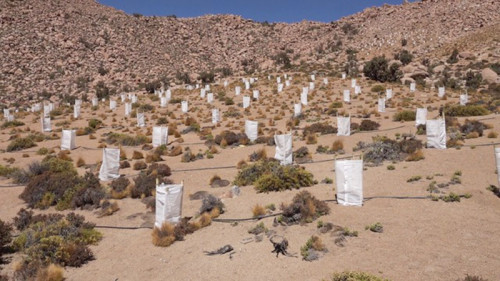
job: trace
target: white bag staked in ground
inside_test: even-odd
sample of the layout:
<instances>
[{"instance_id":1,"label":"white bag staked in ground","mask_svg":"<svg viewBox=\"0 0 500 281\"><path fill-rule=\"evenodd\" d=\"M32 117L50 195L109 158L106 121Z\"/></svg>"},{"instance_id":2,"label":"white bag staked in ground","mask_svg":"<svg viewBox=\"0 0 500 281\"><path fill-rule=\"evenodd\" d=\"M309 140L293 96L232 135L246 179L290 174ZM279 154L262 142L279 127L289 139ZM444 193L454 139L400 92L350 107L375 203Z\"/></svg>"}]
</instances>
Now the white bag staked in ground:
<instances>
[{"instance_id":1,"label":"white bag staked in ground","mask_svg":"<svg viewBox=\"0 0 500 281\"><path fill-rule=\"evenodd\" d=\"M342 79L346 79L346 73L342 73Z\"/></svg>"},{"instance_id":2,"label":"white bag staked in ground","mask_svg":"<svg viewBox=\"0 0 500 281\"><path fill-rule=\"evenodd\" d=\"M279 83L277 89L278 93L282 92L283 90L284 85L281 83Z\"/></svg>"},{"instance_id":3,"label":"white bag staked in ground","mask_svg":"<svg viewBox=\"0 0 500 281\"><path fill-rule=\"evenodd\" d=\"M323 80L323 84L326 85L328 85L328 78L324 78Z\"/></svg>"},{"instance_id":4,"label":"white bag staked in ground","mask_svg":"<svg viewBox=\"0 0 500 281\"><path fill-rule=\"evenodd\" d=\"M82 104L82 100L80 99L75 99L75 105L81 106Z\"/></svg>"},{"instance_id":5,"label":"white bag staked in ground","mask_svg":"<svg viewBox=\"0 0 500 281\"><path fill-rule=\"evenodd\" d=\"M164 108L167 107L167 102L168 102L166 97L161 97L160 100L160 107Z\"/></svg>"},{"instance_id":6,"label":"white bag staked in ground","mask_svg":"<svg viewBox=\"0 0 500 281\"><path fill-rule=\"evenodd\" d=\"M351 79L351 88L355 88L356 84L356 79Z\"/></svg>"},{"instance_id":7,"label":"white bag staked in ground","mask_svg":"<svg viewBox=\"0 0 500 281\"><path fill-rule=\"evenodd\" d=\"M253 142L254 141L258 138L258 122L256 121L245 120L245 133L249 140Z\"/></svg>"},{"instance_id":8,"label":"white bag staked in ground","mask_svg":"<svg viewBox=\"0 0 500 281\"><path fill-rule=\"evenodd\" d=\"M338 115L337 119L337 123L338 129L337 136L350 136L350 126L351 128L350 116L348 117L339 117Z\"/></svg>"},{"instance_id":9,"label":"white bag staked in ground","mask_svg":"<svg viewBox=\"0 0 500 281\"><path fill-rule=\"evenodd\" d=\"M410 92L415 92L416 90L416 83L411 83L410 86Z\"/></svg>"},{"instance_id":10,"label":"white bag staked in ground","mask_svg":"<svg viewBox=\"0 0 500 281\"><path fill-rule=\"evenodd\" d=\"M119 164L120 158L120 149L104 148L103 151L103 155L102 162L99 174L99 179L102 181L107 181L119 178L120 177L119 173L120 163Z\"/></svg>"},{"instance_id":11,"label":"white bag staked in ground","mask_svg":"<svg viewBox=\"0 0 500 281\"><path fill-rule=\"evenodd\" d=\"M120 96L122 104L124 102L125 102L126 97L125 94L121 94Z\"/></svg>"},{"instance_id":12,"label":"white bag staked in ground","mask_svg":"<svg viewBox=\"0 0 500 281\"><path fill-rule=\"evenodd\" d=\"M288 80L285 81L285 86L288 87L291 85L291 82Z\"/></svg>"},{"instance_id":13,"label":"white bag staked in ground","mask_svg":"<svg viewBox=\"0 0 500 281\"><path fill-rule=\"evenodd\" d=\"M346 206L363 206L363 160L335 160L335 173L337 196L337 200L338 204Z\"/></svg>"},{"instance_id":14,"label":"white bag staked in ground","mask_svg":"<svg viewBox=\"0 0 500 281\"><path fill-rule=\"evenodd\" d=\"M301 94L301 104L307 106L308 104L308 93L307 91L303 91Z\"/></svg>"},{"instance_id":15,"label":"white bag staked in ground","mask_svg":"<svg viewBox=\"0 0 500 281\"><path fill-rule=\"evenodd\" d=\"M167 100L171 100L171 98L172 94L170 89L167 89L166 94L166 96Z\"/></svg>"},{"instance_id":16,"label":"white bag staked in ground","mask_svg":"<svg viewBox=\"0 0 500 281\"><path fill-rule=\"evenodd\" d=\"M313 75L315 74L311 75L311 80L314 81L315 81L315 75Z\"/></svg>"},{"instance_id":17,"label":"white bag staked in ground","mask_svg":"<svg viewBox=\"0 0 500 281\"><path fill-rule=\"evenodd\" d=\"M241 91L241 87L240 86L236 86L235 89L235 94L236 96L240 95Z\"/></svg>"},{"instance_id":18,"label":"white bag staked in ground","mask_svg":"<svg viewBox=\"0 0 500 281\"><path fill-rule=\"evenodd\" d=\"M281 135L276 135L275 134L274 139L276 146L276 150L274 158L277 160L279 160L281 165L289 165L293 163L293 159L292 153L293 155L292 146L292 135L290 134L285 134Z\"/></svg>"},{"instance_id":19,"label":"white bag staked in ground","mask_svg":"<svg viewBox=\"0 0 500 281\"><path fill-rule=\"evenodd\" d=\"M183 113L187 113L188 111L188 101L182 101L181 104L181 110Z\"/></svg>"},{"instance_id":20,"label":"white bag staked in ground","mask_svg":"<svg viewBox=\"0 0 500 281\"><path fill-rule=\"evenodd\" d=\"M248 90L250 89L250 82L249 81L245 81L245 89Z\"/></svg>"},{"instance_id":21,"label":"white bag staked in ground","mask_svg":"<svg viewBox=\"0 0 500 281\"><path fill-rule=\"evenodd\" d=\"M209 84L207 84L206 86L205 84L205 89L206 91L210 91L210 89L211 89Z\"/></svg>"},{"instance_id":22,"label":"white bag staked in ground","mask_svg":"<svg viewBox=\"0 0 500 281\"><path fill-rule=\"evenodd\" d=\"M145 118L144 113L137 113L137 126L140 127L145 127Z\"/></svg>"},{"instance_id":23,"label":"white bag staked in ground","mask_svg":"<svg viewBox=\"0 0 500 281\"><path fill-rule=\"evenodd\" d=\"M73 117L76 119L80 117L80 105L75 104L74 107L74 113Z\"/></svg>"},{"instance_id":24,"label":"white bag staked in ground","mask_svg":"<svg viewBox=\"0 0 500 281\"><path fill-rule=\"evenodd\" d=\"M260 95L260 94L259 90L253 90L253 98L258 100Z\"/></svg>"},{"instance_id":25,"label":"white bag staked in ground","mask_svg":"<svg viewBox=\"0 0 500 281\"><path fill-rule=\"evenodd\" d=\"M461 94L460 97L460 105L463 106L467 105L468 101L468 94Z\"/></svg>"},{"instance_id":26,"label":"white bag staked in ground","mask_svg":"<svg viewBox=\"0 0 500 281\"><path fill-rule=\"evenodd\" d=\"M301 103L297 103L299 104L294 104L294 117L297 117L301 115L302 106Z\"/></svg>"},{"instance_id":27,"label":"white bag staked in ground","mask_svg":"<svg viewBox=\"0 0 500 281\"><path fill-rule=\"evenodd\" d=\"M205 98L206 92L206 90L205 89L201 89L200 92L200 96L201 98Z\"/></svg>"},{"instance_id":28,"label":"white bag staked in ground","mask_svg":"<svg viewBox=\"0 0 500 281\"><path fill-rule=\"evenodd\" d=\"M445 120L443 119L439 119L435 120L427 120L426 124L427 142L427 147L429 148L446 149L446 129Z\"/></svg>"},{"instance_id":29,"label":"white bag staked in ground","mask_svg":"<svg viewBox=\"0 0 500 281\"><path fill-rule=\"evenodd\" d=\"M41 117L42 131L43 132L51 132L51 121L50 117Z\"/></svg>"},{"instance_id":30,"label":"white bag staked in ground","mask_svg":"<svg viewBox=\"0 0 500 281\"><path fill-rule=\"evenodd\" d=\"M227 80L225 81L224 82L223 86L226 87L229 85L229 84Z\"/></svg>"},{"instance_id":31,"label":"white bag staked in ground","mask_svg":"<svg viewBox=\"0 0 500 281\"><path fill-rule=\"evenodd\" d=\"M15 117L14 119L14 115L8 114L10 115L7 115L5 119L6 119L7 122L11 122L14 121Z\"/></svg>"},{"instance_id":32,"label":"white bag staked in ground","mask_svg":"<svg viewBox=\"0 0 500 281\"><path fill-rule=\"evenodd\" d=\"M443 98L445 94L445 87L439 87L438 90L438 96L439 98Z\"/></svg>"},{"instance_id":33,"label":"white bag staked in ground","mask_svg":"<svg viewBox=\"0 0 500 281\"><path fill-rule=\"evenodd\" d=\"M500 148L495 147L494 149L495 155L496 164L497 172L497 180L500 186Z\"/></svg>"},{"instance_id":34,"label":"white bag staked in ground","mask_svg":"<svg viewBox=\"0 0 500 281\"><path fill-rule=\"evenodd\" d=\"M314 82L310 82L309 84L309 88L312 92L315 88L315 86Z\"/></svg>"},{"instance_id":35,"label":"white bag staked in ground","mask_svg":"<svg viewBox=\"0 0 500 281\"><path fill-rule=\"evenodd\" d=\"M162 145L167 145L168 141L168 127L164 127L156 126L154 128L153 126L153 131L152 144L153 148L155 148Z\"/></svg>"},{"instance_id":36,"label":"white bag staked in ground","mask_svg":"<svg viewBox=\"0 0 500 281\"><path fill-rule=\"evenodd\" d=\"M212 109L212 122L213 124L217 124L220 120L220 114L219 109Z\"/></svg>"},{"instance_id":37,"label":"white bag staked in ground","mask_svg":"<svg viewBox=\"0 0 500 281\"><path fill-rule=\"evenodd\" d=\"M243 99L243 108L245 109L249 107L250 105L250 97L248 96L244 96Z\"/></svg>"},{"instance_id":38,"label":"white bag staked in ground","mask_svg":"<svg viewBox=\"0 0 500 281\"><path fill-rule=\"evenodd\" d=\"M355 93L356 95L361 94L361 86L358 86L358 84L355 88Z\"/></svg>"},{"instance_id":39,"label":"white bag staked in ground","mask_svg":"<svg viewBox=\"0 0 500 281\"><path fill-rule=\"evenodd\" d=\"M156 194L155 227L160 228L164 222L168 222L174 224L178 223L181 218L182 207L183 193L183 185L170 185L162 184L156 186Z\"/></svg>"},{"instance_id":40,"label":"white bag staked in ground","mask_svg":"<svg viewBox=\"0 0 500 281\"><path fill-rule=\"evenodd\" d=\"M132 109L132 104L130 103L125 103L125 116L130 116Z\"/></svg>"},{"instance_id":41,"label":"white bag staked in ground","mask_svg":"<svg viewBox=\"0 0 500 281\"><path fill-rule=\"evenodd\" d=\"M386 99L389 100L393 97L393 93L392 89L386 89Z\"/></svg>"},{"instance_id":42,"label":"white bag staked in ground","mask_svg":"<svg viewBox=\"0 0 500 281\"><path fill-rule=\"evenodd\" d=\"M98 106L98 98L92 98L92 106L94 107Z\"/></svg>"},{"instance_id":43,"label":"white bag staked in ground","mask_svg":"<svg viewBox=\"0 0 500 281\"><path fill-rule=\"evenodd\" d=\"M43 105L44 116L46 117L50 116L50 112L51 112L50 106L46 105Z\"/></svg>"},{"instance_id":44,"label":"white bag staked in ground","mask_svg":"<svg viewBox=\"0 0 500 281\"><path fill-rule=\"evenodd\" d=\"M378 101L378 112L383 113L381 112L385 112L385 99L383 98L379 98Z\"/></svg>"},{"instance_id":45,"label":"white bag staked in ground","mask_svg":"<svg viewBox=\"0 0 500 281\"><path fill-rule=\"evenodd\" d=\"M350 103L350 90L344 90L343 93L343 101L347 103Z\"/></svg>"},{"instance_id":46,"label":"white bag staked in ground","mask_svg":"<svg viewBox=\"0 0 500 281\"><path fill-rule=\"evenodd\" d=\"M277 83L280 84L281 82L281 77L278 76L277 79Z\"/></svg>"},{"instance_id":47,"label":"white bag staked in ground","mask_svg":"<svg viewBox=\"0 0 500 281\"><path fill-rule=\"evenodd\" d=\"M422 125L426 125L427 119L427 108L417 108L416 115L416 126Z\"/></svg>"},{"instance_id":48,"label":"white bag staked in ground","mask_svg":"<svg viewBox=\"0 0 500 281\"><path fill-rule=\"evenodd\" d=\"M214 98L214 97L213 93L208 93L207 96L207 103L211 104L213 102Z\"/></svg>"},{"instance_id":49,"label":"white bag staked in ground","mask_svg":"<svg viewBox=\"0 0 500 281\"><path fill-rule=\"evenodd\" d=\"M112 100L110 100L110 110L115 110L116 109L116 105L117 105L116 101Z\"/></svg>"},{"instance_id":50,"label":"white bag staked in ground","mask_svg":"<svg viewBox=\"0 0 500 281\"><path fill-rule=\"evenodd\" d=\"M74 130L62 130L61 146L61 150L72 150L76 148L75 139L76 141L76 131Z\"/></svg>"},{"instance_id":51,"label":"white bag staked in ground","mask_svg":"<svg viewBox=\"0 0 500 281\"><path fill-rule=\"evenodd\" d=\"M133 95L132 94L131 103L133 104L137 103L137 96Z\"/></svg>"},{"instance_id":52,"label":"white bag staked in ground","mask_svg":"<svg viewBox=\"0 0 500 281\"><path fill-rule=\"evenodd\" d=\"M4 118L8 118L6 117L10 115L10 113L9 109L3 109L3 112Z\"/></svg>"}]
</instances>

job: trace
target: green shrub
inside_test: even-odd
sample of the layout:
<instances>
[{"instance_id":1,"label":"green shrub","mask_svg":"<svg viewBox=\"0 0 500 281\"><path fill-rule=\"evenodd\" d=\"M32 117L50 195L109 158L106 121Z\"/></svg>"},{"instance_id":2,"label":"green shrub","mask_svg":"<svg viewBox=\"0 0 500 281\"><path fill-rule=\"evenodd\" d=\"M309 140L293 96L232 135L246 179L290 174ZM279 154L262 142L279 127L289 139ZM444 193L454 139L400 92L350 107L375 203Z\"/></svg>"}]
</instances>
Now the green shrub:
<instances>
[{"instance_id":1,"label":"green shrub","mask_svg":"<svg viewBox=\"0 0 500 281\"><path fill-rule=\"evenodd\" d=\"M407 181L408 183L418 181L423 177L420 176L414 176L410 177Z\"/></svg>"},{"instance_id":2,"label":"green shrub","mask_svg":"<svg viewBox=\"0 0 500 281\"><path fill-rule=\"evenodd\" d=\"M106 142L109 144L119 144L125 146L136 146L151 142L151 140L149 137L142 135L131 136L126 134L112 133L110 133L107 137Z\"/></svg>"},{"instance_id":3,"label":"green shrub","mask_svg":"<svg viewBox=\"0 0 500 281\"><path fill-rule=\"evenodd\" d=\"M102 238L102 234L96 231L93 224L86 222L84 217L73 213L70 213L65 216L58 214L41 215L25 217L25 227L13 242L13 246L17 251L21 251L25 256L20 267L16 269L15 276L22 276L26 279L34 278L40 270L45 268L51 264L55 264L63 266L79 267L94 258L93 254L88 245L96 245Z\"/></svg>"},{"instance_id":4,"label":"green shrub","mask_svg":"<svg viewBox=\"0 0 500 281\"><path fill-rule=\"evenodd\" d=\"M457 49L454 49L452 53L448 59L447 58L447 63L452 64L457 63L458 61L458 55L459 53Z\"/></svg>"},{"instance_id":5,"label":"green shrub","mask_svg":"<svg viewBox=\"0 0 500 281\"><path fill-rule=\"evenodd\" d=\"M371 88L371 92L378 93L385 92L386 88L382 85L379 84L375 85Z\"/></svg>"},{"instance_id":6,"label":"green shrub","mask_svg":"<svg viewBox=\"0 0 500 281\"><path fill-rule=\"evenodd\" d=\"M365 228L365 230L369 230L373 232L380 233L384 232L383 231L383 227L381 223L379 222L377 222L371 225L367 225Z\"/></svg>"},{"instance_id":7,"label":"green shrub","mask_svg":"<svg viewBox=\"0 0 500 281\"><path fill-rule=\"evenodd\" d=\"M8 145L6 150L7 152L18 151L36 146L36 145L31 137L27 136L29 137L21 138L17 138L15 139Z\"/></svg>"},{"instance_id":8,"label":"green shrub","mask_svg":"<svg viewBox=\"0 0 500 281\"><path fill-rule=\"evenodd\" d=\"M400 60L403 65L406 65L410 63L413 59L413 55L406 50L401 50L401 51L394 56L394 57L396 60Z\"/></svg>"},{"instance_id":9,"label":"green shrub","mask_svg":"<svg viewBox=\"0 0 500 281\"><path fill-rule=\"evenodd\" d=\"M393 120L396 121L415 121L416 117L416 112L414 111L408 110L404 110L399 112L398 111L395 115L394 113Z\"/></svg>"},{"instance_id":10,"label":"green shrub","mask_svg":"<svg viewBox=\"0 0 500 281\"><path fill-rule=\"evenodd\" d=\"M98 119L93 118L88 121L88 127L93 129L97 129L102 126L103 122L102 121Z\"/></svg>"},{"instance_id":11,"label":"green shrub","mask_svg":"<svg viewBox=\"0 0 500 281\"><path fill-rule=\"evenodd\" d=\"M373 80L381 82L393 82L399 80L403 75L400 69L399 70L399 65L395 63L389 66L388 61L384 56L378 56L380 57L375 57L371 60L365 63L363 70L365 76Z\"/></svg>"},{"instance_id":12,"label":"green shrub","mask_svg":"<svg viewBox=\"0 0 500 281\"><path fill-rule=\"evenodd\" d=\"M444 108L444 112L447 117L460 117L477 116L481 116L488 115L490 112L484 107L480 105L467 105L463 106L459 105L453 105L451 106L447 106Z\"/></svg>"},{"instance_id":13,"label":"green shrub","mask_svg":"<svg viewBox=\"0 0 500 281\"><path fill-rule=\"evenodd\" d=\"M309 261L315 260L319 258L319 257L316 252L321 252L326 251L326 248L321 239L317 236L312 235L308 240L305 245L301 247L301 254L304 260Z\"/></svg>"},{"instance_id":14,"label":"green shrub","mask_svg":"<svg viewBox=\"0 0 500 281\"><path fill-rule=\"evenodd\" d=\"M328 279L323 281L375 281L389 281L388 279L384 279L367 273L361 272L350 272L346 271L346 272L339 273L335 273Z\"/></svg>"},{"instance_id":15,"label":"green shrub","mask_svg":"<svg viewBox=\"0 0 500 281\"><path fill-rule=\"evenodd\" d=\"M313 175L300 166L281 166L278 161L268 160L262 160L254 164L246 166L238 172L233 184L244 186L254 184L257 191L261 192L280 191L292 189L297 189L301 187L306 187L314 185Z\"/></svg>"},{"instance_id":16,"label":"green shrub","mask_svg":"<svg viewBox=\"0 0 500 281\"><path fill-rule=\"evenodd\" d=\"M480 85L483 79L482 74L480 73L473 73L472 71L468 71L465 75L464 80L465 78L466 83L465 86L469 88L474 90L478 88L479 88Z\"/></svg>"},{"instance_id":17,"label":"green shrub","mask_svg":"<svg viewBox=\"0 0 500 281\"><path fill-rule=\"evenodd\" d=\"M22 122L17 120L12 120L14 121L8 121L4 122L1 126L1 129L16 127L25 125L26 124Z\"/></svg>"}]
</instances>

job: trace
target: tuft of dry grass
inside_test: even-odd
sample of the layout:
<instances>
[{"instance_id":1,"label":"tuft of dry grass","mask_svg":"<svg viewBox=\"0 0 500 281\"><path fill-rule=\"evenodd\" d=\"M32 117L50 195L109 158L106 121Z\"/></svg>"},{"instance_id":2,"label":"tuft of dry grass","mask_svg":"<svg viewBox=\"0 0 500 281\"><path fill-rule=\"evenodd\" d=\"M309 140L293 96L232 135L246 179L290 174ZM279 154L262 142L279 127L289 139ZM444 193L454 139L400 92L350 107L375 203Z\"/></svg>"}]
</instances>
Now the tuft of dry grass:
<instances>
[{"instance_id":1,"label":"tuft of dry grass","mask_svg":"<svg viewBox=\"0 0 500 281\"><path fill-rule=\"evenodd\" d=\"M85 160L84 162L83 158L79 157L76 163L77 168L78 167L81 167L86 165Z\"/></svg>"},{"instance_id":2,"label":"tuft of dry grass","mask_svg":"<svg viewBox=\"0 0 500 281\"><path fill-rule=\"evenodd\" d=\"M490 138L496 138L498 137L498 133L492 131L488 133L487 137Z\"/></svg>"},{"instance_id":3,"label":"tuft of dry grass","mask_svg":"<svg viewBox=\"0 0 500 281\"><path fill-rule=\"evenodd\" d=\"M36 279L38 281L63 281L64 279L63 268L60 266L53 264L51 264L47 267L39 270Z\"/></svg>"},{"instance_id":4,"label":"tuft of dry grass","mask_svg":"<svg viewBox=\"0 0 500 281\"><path fill-rule=\"evenodd\" d=\"M317 142L317 138L316 134L312 133L313 134L308 134L306 137L306 144L310 145L311 144L316 144Z\"/></svg>"},{"instance_id":5,"label":"tuft of dry grass","mask_svg":"<svg viewBox=\"0 0 500 281\"><path fill-rule=\"evenodd\" d=\"M335 140L332 145L331 148L332 151L336 152L342 150L343 150L344 146L343 141L341 140Z\"/></svg>"},{"instance_id":6,"label":"tuft of dry grass","mask_svg":"<svg viewBox=\"0 0 500 281\"><path fill-rule=\"evenodd\" d=\"M174 231L174 227L171 223L166 222L159 228L155 227L153 230L152 235L152 239L153 245L160 247L167 247L174 243L175 241Z\"/></svg>"},{"instance_id":7,"label":"tuft of dry grass","mask_svg":"<svg viewBox=\"0 0 500 281\"><path fill-rule=\"evenodd\" d=\"M212 220L211 214L207 212L206 212L202 214L199 219L199 223L201 228L209 226L211 224Z\"/></svg>"},{"instance_id":8,"label":"tuft of dry grass","mask_svg":"<svg viewBox=\"0 0 500 281\"><path fill-rule=\"evenodd\" d=\"M424 154L422 150L418 150L408 155L408 158L407 156L406 161L417 161L425 159Z\"/></svg>"},{"instance_id":9,"label":"tuft of dry grass","mask_svg":"<svg viewBox=\"0 0 500 281\"><path fill-rule=\"evenodd\" d=\"M256 204L252 209L253 217L259 217L263 215L265 215L266 211L265 207L259 204Z\"/></svg>"},{"instance_id":10,"label":"tuft of dry grass","mask_svg":"<svg viewBox=\"0 0 500 281\"><path fill-rule=\"evenodd\" d=\"M136 160L138 159L142 159L144 158L143 153L135 150L133 152L132 159Z\"/></svg>"}]
</instances>

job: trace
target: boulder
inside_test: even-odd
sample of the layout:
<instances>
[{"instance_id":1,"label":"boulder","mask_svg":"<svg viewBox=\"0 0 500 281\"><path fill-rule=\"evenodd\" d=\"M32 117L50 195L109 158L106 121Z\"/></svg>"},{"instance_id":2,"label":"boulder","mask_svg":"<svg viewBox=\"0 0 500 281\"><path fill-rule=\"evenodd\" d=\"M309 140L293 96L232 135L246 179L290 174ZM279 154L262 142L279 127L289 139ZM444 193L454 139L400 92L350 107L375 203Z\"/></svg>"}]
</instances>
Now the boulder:
<instances>
[{"instance_id":1,"label":"boulder","mask_svg":"<svg viewBox=\"0 0 500 281\"><path fill-rule=\"evenodd\" d=\"M490 68L486 68L481 71L482 76L483 80L488 83L498 83L499 81L499 77L497 73Z\"/></svg>"}]
</instances>

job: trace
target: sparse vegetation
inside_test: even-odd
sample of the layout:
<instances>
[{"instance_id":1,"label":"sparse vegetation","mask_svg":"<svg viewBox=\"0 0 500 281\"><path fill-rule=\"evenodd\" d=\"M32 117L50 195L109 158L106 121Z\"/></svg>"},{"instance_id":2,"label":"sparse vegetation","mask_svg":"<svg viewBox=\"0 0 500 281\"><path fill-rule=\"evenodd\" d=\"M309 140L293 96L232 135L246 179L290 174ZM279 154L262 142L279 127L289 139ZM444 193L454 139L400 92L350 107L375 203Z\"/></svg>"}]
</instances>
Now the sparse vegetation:
<instances>
[{"instance_id":1,"label":"sparse vegetation","mask_svg":"<svg viewBox=\"0 0 500 281\"><path fill-rule=\"evenodd\" d=\"M301 191L294 197L291 204L287 205L284 204L280 207L283 211L282 217L281 215L278 220L286 224L309 223L321 216L326 215L330 212L330 209L326 203L315 198L312 194L307 191Z\"/></svg>"},{"instance_id":2,"label":"sparse vegetation","mask_svg":"<svg viewBox=\"0 0 500 281\"><path fill-rule=\"evenodd\" d=\"M366 63L365 64L363 70L365 76L373 80L381 82L394 82L398 80L402 77L402 73L400 69L398 64L394 63L389 66L389 61L383 56L379 56L381 57L376 57Z\"/></svg>"},{"instance_id":3,"label":"sparse vegetation","mask_svg":"<svg viewBox=\"0 0 500 281\"><path fill-rule=\"evenodd\" d=\"M384 279L367 273L361 272L350 272L346 271L346 272L339 273L335 273L328 279L326 280L333 281L389 281L388 279Z\"/></svg>"},{"instance_id":4,"label":"sparse vegetation","mask_svg":"<svg viewBox=\"0 0 500 281\"><path fill-rule=\"evenodd\" d=\"M383 227L381 223L379 222L377 222L371 225L367 225L365 228L365 230L369 230L373 232L380 233L384 232L383 231Z\"/></svg>"}]
</instances>

